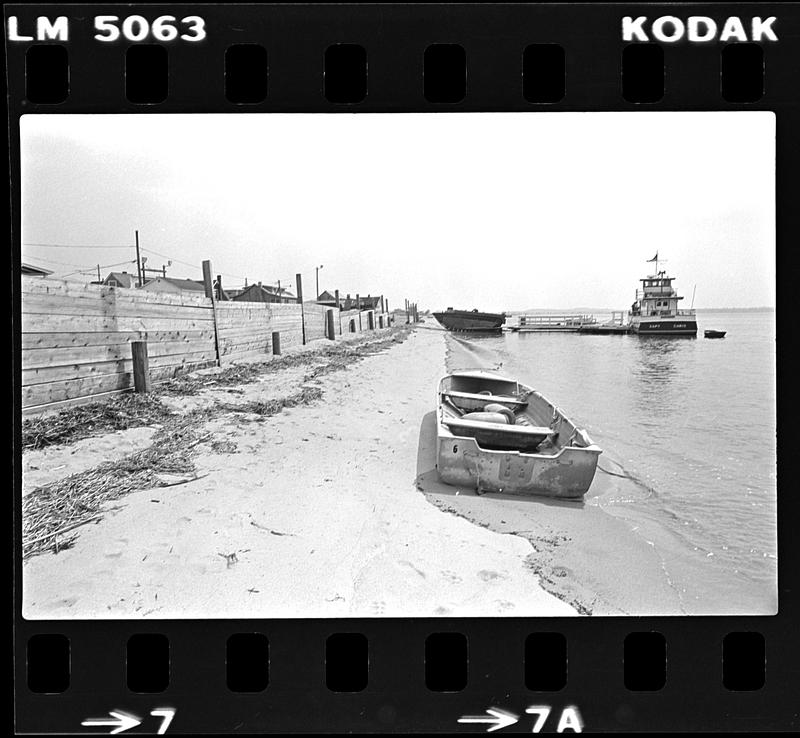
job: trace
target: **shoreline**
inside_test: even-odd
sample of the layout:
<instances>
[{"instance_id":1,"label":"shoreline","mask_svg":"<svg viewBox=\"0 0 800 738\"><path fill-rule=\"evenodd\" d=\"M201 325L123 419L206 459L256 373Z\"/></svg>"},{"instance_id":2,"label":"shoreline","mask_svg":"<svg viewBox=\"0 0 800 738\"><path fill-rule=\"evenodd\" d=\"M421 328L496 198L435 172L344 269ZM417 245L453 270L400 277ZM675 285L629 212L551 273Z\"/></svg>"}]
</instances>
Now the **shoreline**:
<instances>
[{"instance_id":1,"label":"shoreline","mask_svg":"<svg viewBox=\"0 0 800 738\"><path fill-rule=\"evenodd\" d=\"M56 555L49 549L24 561L23 614L28 619L59 618L404 617L571 616L577 611L544 589L529 561L530 544L518 535L496 532L441 510L417 490L415 470L431 448L419 422L435 408L435 383L444 372L445 344L442 334L419 328L373 353L356 347L357 358L336 366L312 360L238 385L194 387L191 394L158 395L177 415L208 410L191 429L193 474L173 486L152 486L109 499L99 518L77 529L74 539ZM61 454L72 457L125 442L125 432L100 435L103 441L62 445ZM302 388L311 391L311 401L286 406L279 401ZM58 446L48 448L48 463L58 466ZM271 407L266 416L253 411Z\"/></svg>"}]
</instances>

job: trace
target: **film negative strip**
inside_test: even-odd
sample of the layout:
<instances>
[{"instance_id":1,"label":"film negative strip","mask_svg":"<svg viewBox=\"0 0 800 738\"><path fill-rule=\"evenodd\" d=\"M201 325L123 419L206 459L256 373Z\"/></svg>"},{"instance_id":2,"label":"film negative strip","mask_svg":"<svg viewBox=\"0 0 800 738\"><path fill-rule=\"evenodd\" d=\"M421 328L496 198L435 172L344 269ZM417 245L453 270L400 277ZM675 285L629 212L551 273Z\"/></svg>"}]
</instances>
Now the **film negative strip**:
<instances>
[{"instance_id":1,"label":"film negative strip","mask_svg":"<svg viewBox=\"0 0 800 738\"><path fill-rule=\"evenodd\" d=\"M12 195L15 729L20 733L191 733L785 731L798 728L796 497L785 456L796 436L789 413L795 340L789 322L798 214L800 3L718 4L6 5L5 14Z\"/></svg>"}]
</instances>

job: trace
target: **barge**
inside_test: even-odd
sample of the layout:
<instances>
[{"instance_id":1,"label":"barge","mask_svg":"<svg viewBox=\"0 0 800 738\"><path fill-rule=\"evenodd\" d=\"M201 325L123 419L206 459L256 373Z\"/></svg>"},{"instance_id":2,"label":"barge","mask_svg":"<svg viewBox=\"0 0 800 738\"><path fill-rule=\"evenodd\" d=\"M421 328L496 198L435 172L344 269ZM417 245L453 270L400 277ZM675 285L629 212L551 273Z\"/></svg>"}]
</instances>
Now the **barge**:
<instances>
[{"instance_id":1,"label":"barge","mask_svg":"<svg viewBox=\"0 0 800 738\"><path fill-rule=\"evenodd\" d=\"M501 332L507 316L503 313L496 313L482 312L476 309L470 310L458 310L448 307L446 311L434 312L433 314L436 319L446 330L456 332L488 332L497 333Z\"/></svg>"}]
</instances>

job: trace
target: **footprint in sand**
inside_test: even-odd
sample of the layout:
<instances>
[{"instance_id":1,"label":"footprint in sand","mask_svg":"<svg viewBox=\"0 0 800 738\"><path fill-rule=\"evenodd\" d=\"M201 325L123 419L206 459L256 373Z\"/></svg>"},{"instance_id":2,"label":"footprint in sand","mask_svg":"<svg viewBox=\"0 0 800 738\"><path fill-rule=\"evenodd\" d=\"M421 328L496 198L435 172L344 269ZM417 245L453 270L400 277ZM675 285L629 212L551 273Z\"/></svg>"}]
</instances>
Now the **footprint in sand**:
<instances>
[{"instance_id":1,"label":"footprint in sand","mask_svg":"<svg viewBox=\"0 0 800 738\"><path fill-rule=\"evenodd\" d=\"M477 572L477 576L483 581L486 582L490 581L494 579L505 578L504 576L494 571L488 570L481 570Z\"/></svg>"},{"instance_id":2,"label":"footprint in sand","mask_svg":"<svg viewBox=\"0 0 800 738\"><path fill-rule=\"evenodd\" d=\"M463 580L462 578L453 572L445 570L441 572L442 576L448 581L452 583L457 584L461 583Z\"/></svg>"},{"instance_id":3,"label":"footprint in sand","mask_svg":"<svg viewBox=\"0 0 800 738\"><path fill-rule=\"evenodd\" d=\"M447 608L442 606L439 606L435 608L434 613L436 615L449 615L451 612L451 610Z\"/></svg>"},{"instance_id":4,"label":"footprint in sand","mask_svg":"<svg viewBox=\"0 0 800 738\"><path fill-rule=\"evenodd\" d=\"M503 600L497 600L495 601L500 611L507 611L511 609L514 609L515 605L509 601Z\"/></svg>"},{"instance_id":5,"label":"footprint in sand","mask_svg":"<svg viewBox=\"0 0 800 738\"><path fill-rule=\"evenodd\" d=\"M375 615L381 615L385 613L386 603L383 601L377 601L371 603L370 608Z\"/></svg>"}]
</instances>

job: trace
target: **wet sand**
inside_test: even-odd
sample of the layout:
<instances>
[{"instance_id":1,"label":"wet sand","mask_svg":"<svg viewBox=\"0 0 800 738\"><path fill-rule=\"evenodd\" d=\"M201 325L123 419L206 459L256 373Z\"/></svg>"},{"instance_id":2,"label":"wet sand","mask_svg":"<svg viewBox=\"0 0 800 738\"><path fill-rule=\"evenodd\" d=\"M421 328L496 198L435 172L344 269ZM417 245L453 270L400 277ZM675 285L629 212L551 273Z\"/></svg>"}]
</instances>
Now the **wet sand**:
<instances>
[{"instance_id":1,"label":"wet sand","mask_svg":"<svg viewBox=\"0 0 800 738\"><path fill-rule=\"evenodd\" d=\"M433 449L429 428L437 381L445 371L445 336L422 327L404 341L349 367L304 382L303 372L282 372L252 384L205 391L187 398L168 398L174 409L183 411L224 398L228 402L264 399L292 392L310 383L324 391L321 401L286 409L260 423L230 412L211 419L203 429L212 439L198 446L198 479L178 486L138 491L117 500L100 521L82 527L71 549L34 556L23 564L23 613L26 618L195 618L276 617L555 616L576 615L575 608L541 588L539 577L551 577L547 551L533 552L531 541L495 501L456 495L456 490L420 493ZM102 442L60 446L62 457L71 459L66 474L97 461L97 447L109 459L130 441L124 433L103 435ZM469 521L470 503L475 504L474 516L497 516L495 528ZM52 447L45 458L50 469L60 465L59 447ZM454 501L458 514L444 511L443 501Z\"/></svg>"}]
</instances>

